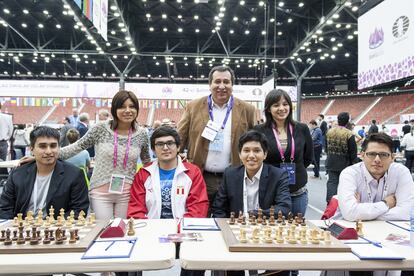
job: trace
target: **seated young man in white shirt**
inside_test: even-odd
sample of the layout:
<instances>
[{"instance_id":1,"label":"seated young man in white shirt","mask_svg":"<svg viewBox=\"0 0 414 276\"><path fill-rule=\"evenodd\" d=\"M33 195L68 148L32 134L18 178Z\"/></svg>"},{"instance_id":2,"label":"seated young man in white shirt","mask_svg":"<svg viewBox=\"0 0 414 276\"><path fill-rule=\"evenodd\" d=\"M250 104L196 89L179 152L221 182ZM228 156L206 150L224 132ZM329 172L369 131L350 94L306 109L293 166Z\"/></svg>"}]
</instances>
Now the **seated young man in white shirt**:
<instances>
[{"instance_id":1,"label":"seated young man in white shirt","mask_svg":"<svg viewBox=\"0 0 414 276\"><path fill-rule=\"evenodd\" d=\"M391 137L384 133L376 133L367 137L362 146L361 162L348 167L342 171L339 182L338 193L339 209L345 220L355 221L360 220L410 220L410 212L414 204L414 185L412 177L409 171L404 165L393 162L395 157L392 151L393 143Z\"/></svg>"}]
</instances>

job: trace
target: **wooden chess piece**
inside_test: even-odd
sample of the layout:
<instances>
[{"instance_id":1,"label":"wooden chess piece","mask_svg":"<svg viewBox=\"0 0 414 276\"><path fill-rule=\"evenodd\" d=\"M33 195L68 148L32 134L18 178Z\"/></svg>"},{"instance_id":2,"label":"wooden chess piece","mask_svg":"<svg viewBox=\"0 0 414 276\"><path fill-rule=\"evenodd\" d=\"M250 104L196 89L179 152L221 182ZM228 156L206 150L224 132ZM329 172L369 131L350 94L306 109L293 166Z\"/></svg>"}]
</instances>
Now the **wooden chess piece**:
<instances>
[{"instance_id":1,"label":"wooden chess piece","mask_svg":"<svg viewBox=\"0 0 414 276\"><path fill-rule=\"evenodd\" d=\"M21 224L20 223L18 230L19 228L18 238L16 242L17 244L22 245L20 244L25 244L25 239L23 233L24 235L24 228L22 224L22 221Z\"/></svg>"},{"instance_id":2,"label":"wooden chess piece","mask_svg":"<svg viewBox=\"0 0 414 276\"><path fill-rule=\"evenodd\" d=\"M17 216L19 224L21 222L23 222L23 213L18 213Z\"/></svg>"},{"instance_id":3,"label":"wooden chess piece","mask_svg":"<svg viewBox=\"0 0 414 276\"><path fill-rule=\"evenodd\" d=\"M319 231L315 229L311 230L311 243L314 244L318 244L320 243L318 235L319 235Z\"/></svg>"},{"instance_id":4,"label":"wooden chess piece","mask_svg":"<svg viewBox=\"0 0 414 276\"><path fill-rule=\"evenodd\" d=\"M252 237L251 237L253 242L256 243L257 243L260 241L259 234L260 232L260 228L258 227L254 227L252 233Z\"/></svg>"},{"instance_id":5,"label":"wooden chess piece","mask_svg":"<svg viewBox=\"0 0 414 276\"><path fill-rule=\"evenodd\" d=\"M283 229L282 227L278 227L276 234L276 242L280 244L284 242L283 235Z\"/></svg>"},{"instance_id":6,"label":"wooden chess piece","mask_svg":"<svg viewBox=\"0 0 414 276\"><path fill-rule=\"evenodd\" d=\"M1 232L0 242L1 242L5 241L6 237L5 235L6 231L7 230L2 229Z\"/></svg>"},{"instance_id":7,"label":"wooden chess piece","mask_svg":"<svg viewBox=\"0 0 414 276\"><path fill-rule=\"evenodd\" d=\"M91 212L93 213L90 213L89 218L89 223L90 225L94 225L96 222L96 217L95 213Z\"/></svg>"},{"instance_id":8,"label":"wooden chess piece","mask_svg":"<svg viewBox=\"0 0 414 276\"><path fill-rule=\"evenodd\" d=\"M50 224L54 224L55 223L54 214L54 209L52 204L49 210L49 222Z\"/></svg>"},{"instance_id":9,"label":"wooden chess piece","mask_svg":"<svg viewBox=\"0 0 414 276\"><path fill-rule=\"evenodd\" d=\"M62 229L61 236L62 240L67 240L66 231L66 229Z\"/></svg>"},{"instance_id":10,"label":"wooden chess piece","mask_svg":"<svg viewBox=\"0 0 414 276\"><path fill-rule=\"evenodd\" d=\"M266 227L264 230L264 241L267 243L272 243L272 239L271 235L272 233L272 229L270 227Z\"/></svg>"},{"instance_id":11,"label":"wooden chess piece","mask_svg":"<svg viewBox=\"0 0 414 276\"><path fill-rule=\"evenodd\" d=\"M63 244L62 233L62 232L61 228L57 228L55 231L55 243L58 244Z\"/></svg>"},{"instance_id":12,"label":"wooden chess piece","mask_svg":"<svg viewBox=\"0 0 414 276\"><path fill-rule=\"evenodd\" d=\"M358 220L356 223L356 229L358 236L362 237L364 236L363 229L363 225L362 220Z\"/></svg>"},{"instance_id":13,"label":"wooden chess piece","mask_svg":"<svg viewBox=\"0 0 414 276\"><path fill-rule=\"evenodd\" d=\"M50 244L51 240L50 241L49 234L50 232L48 228L47 227L44 231L44 235L43 244Z\"/></svg>"},{"instance_id":14,"label":"wooden chess piece","mask_svg":"<svg viewBox=\"0 0 414 276\"><path fill-rule=\"evenodd\" d=\"M18 218L16 217L14 217L12 226L15 227L19 226L18 225Z\"/></svg>"},{"instance_id":15,"label":"wooden chess piece","mask_svg":"<svg viewBox=\"0 0 414 276\"><path fill-rule=\"evenodd\" d=\"M71 228L73 226L73 222L71 216L68 216L66 222L66 227Z\"/></svg>"},{"instance_id":16,"label":"wooden chess piece","mask_svg":"<svg viewBox=\"0 0 414 276\"><path fill-rule=\"evenodd\" d=\"M47 228L50 227L50 217L48 216L47 215L44 222L44 226Z\"/></svg>"},{"instance_id":17,"label":"wooden chess piece","mask_svg":"<svg viewBox=\"0 0 414 276\"><path fill-rule=\"evenodd\" d=\"M293 223L293 215L290 211L288 214L288 223L291 224Z\"/></svg>"},{"instance_id":18,"label":"wooden chess piece","mask_svg":"<svg viewBox=\"0 0 414 276\"><path fill-rule=\"evenodd\" d=\"M36 215L36 220L35 225L40 227L41 226L43 225L43 212L40 208L38 211L37 217Z\"/></svg>"},{"instance_id":19,"label":"wooden chess piece","mask_svg":"<svg viewBox=\"0 0 414 276\"><path fill-rule=\"evenodd\" d=\"M26 217L27 219L29 224L32 224L33 222L33 212L32 211L28 211Z\"/></svg>"},{"instance_id":20,"label":"wooden chess piece","mask_svg":"<svg viewBox=\"0 0 414 276\"><path fill-rule=\"evenodd\" d=\"M329 231L324 231L324 242L326 245L330 245L332 241L331 238L331 232Z\"/></svg>"},{"instance_id":21,"label":"wooden chess piece","mask_svg":"<svg viewBox=\"0 0 414 276\"><path fill-rule=\"evenodd\" d=\"M70 236L69 243L71 244L76 243L76 240L75 231L73 230L70 231Z\"/></svg>"},{"instance_id":22,"label":"wooden chess piece","mask_svg":"<svg viewBox=\"0 0 414 276\"><path fill-rule=\"evenodd\" d=\"M134 236L135 234L134 223L134 219L132 218L131 217L128 221L128 230L127 235L130 236Z\"/></svg>"},{"instance_id":23,"label":"wooden chess piece","mask_svg":"<svg viewBox=\"0 0 414 276\"><path fill-rule=\"evenodd\" d=\"M258 210L257 221L258 224L262 224L263 216L263 211L260 207Z\"/></svg>"},{"instance_id":24,"label":"wooden chess piece","mask_svg":"<svg viewBox=\"0 0 414 276\"><path fill-rule=\"evenodd\" d=\"M247 243L246 230L244 228L240 228L240 230L239 239L241 243Z\"/></svg>"},{"instance_id":25,"label":"wooden chess piece","mask_svg":"<svg viewBox=\"0 0 414 276\"><path fill-rule=\"evenodd\" d=\"M28 229L25 230L26 234L25 239L26 241L30 241L31 237L30 230Z\"/></svg>"},{"instance_id":26,"label":"wooden chess piece","mask_svg":"<svg viewBox=\"0 0 414 276\"><path fill-rule=\"evenodd\" d=\"M269 213L269 217L274 216L275 216L275 207L272 205L270 208Z\"/></svg>"},{"instance_id":27,"label":"wooden chess piece","mask_svg":"<svg viewBox=\"0 0 414 276\"><path fill-rule=\"evenodd\" d=\"M283 222L283 214L281 210L279 210L278 213L277 219L277 223L280 224Z\"/></svg>"},{"instance_id":28,"label":"wooden chess piece","mask_svg":"<svg viewBox=\"0 0 414 276\"><path fill-rule=\"evenodd\" d=\"M231 212L230 215L230 219L229 223L230 225L234 225L235 223L235 212Z\"/></svg>"},{"instance_id":29,"label":"wooden chess piece","mask_svg":"<svg viewBox=\"0 0 414 276\"><path fill-rule=\"evenodd\" d=\"M76 239L79 240L80 238L78 234L79 229L74 229Z\"/></svg>"},{"instance_id":30,"label":"wooden chess piece","mask_svg":"<svg viewBox=\"0 0 414 276\"><path fill-rule=\"evenodd\" d=\"M266 216L263 216L262 225L266 226L267 225Z\"/></svg>"},{"instance_id":31,"label":"wooden chess piece","mask_svg":"<svg viewBox=\"0 0 414 276\"><path fill-rule=\"evenodd\" d=\"M55 225L59 227L63 225L62 217L60 215L57 217L57 221L56 221Z\"/></svg>"},{"instance_id":32,"label":"wooden chess piece","mask_svg":"<svg viewBox=\"0 0 414 276\"><path fill-rule=\"evenodd\" d=\"M59 215L61 216L63 222L64 220L65 222L65 209L63 208L62 207L59 211Z\"/></svg>"},{"instance_id":33,"label":"wooden chess piece","mask_svg":"<svg viewBox=\"0 0 414 276\"><path fill-rule=\"evenodd\" d=\"M256 218L253 214L251 221L251 225L256 225Z\"/></svg>"},{"instance_id":34,"label":"wooden chess piece","mask_svg":"<svg viewBox=\"0 0 414 276\"><path fill-rule=\"evenodd\" d=\"M299 233L300 237L300 240L301 244L307 244L306 234L306 230L305 228L301 228Z\"/></svg>"},{"instance_id":35,"label":"wooden chess piece","mask_svg":"<svg viewBox=\"0 0 414 276\"><path fill-rule=\"evenodd\" d=\"M246 225L246 218L243 214L241 224L244 225Z\"/></svg>"},{"instance_id":36,"label":"wooden chess piece","mask_svg":"<svg viewBox=\"0 0 414 276\"><path fill-rule=\"evenodd\" d=\"M11 231L10 229L6 229L6 236L4 241L4 245L12 245L12 240L10 236L11 236Z\"/></svg>"},{"instance_id":37,"label":"wooden chess piece","mask_svg":"<svg viewBox=\"0 0 414 276\"><path fill-rule=\"evenodd\" d=\"M32 227L31 235L32 234L30 241L30 245L35 245L39 244L39 240L37 234L37 229L36 227Z\"/></svg>"},{"instance_id":38,"label":"wooden chess piece","mask_svg":"<svg viewBox=\"0 0 414 276\"><path fill-rule=\"evenodd\" d=\"M49 231L49 238L52 242L53 241L55 240L54 233L54 232L51 228Z\"/></svg>"},{"instance_id":39,"label":"wooden chess piece","mask_svg":"<svg viewBox=\"0 0 414 276\"><path fill-rule=\"evenodd\" d=\"M243 212L241 211L239 211L239 215L237 221L239 224L242 222Z\"/></svg>"},{"instance_id":40,"label":"wooden chess piece","mask_svg":"<svg viewBox=\"0 0 414 276\"><path fill-rule=\"evenodd\" d=\"M17 237L18 231L17 230L13 230L13 234L12 241L17 241L18 237L18 235Z\"/></svg>"},{"instance_id":41,"label":"wooden chess piece","mask_svg":"<svg viewBox=\"0 0 414 276\"><path fill-rule=\"evenodd\" d=\"M271 226L275 226L275 219L274 215L271 215L269 219L269 225Z\"/></svg>"}]
</instances>

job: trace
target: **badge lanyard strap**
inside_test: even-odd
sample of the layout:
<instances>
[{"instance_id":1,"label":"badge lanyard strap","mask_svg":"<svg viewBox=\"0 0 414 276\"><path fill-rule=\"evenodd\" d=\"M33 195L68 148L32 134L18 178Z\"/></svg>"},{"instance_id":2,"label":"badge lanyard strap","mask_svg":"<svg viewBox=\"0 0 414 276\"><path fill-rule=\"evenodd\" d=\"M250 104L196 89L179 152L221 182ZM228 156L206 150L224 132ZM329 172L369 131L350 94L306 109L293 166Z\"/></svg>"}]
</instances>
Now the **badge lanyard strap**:
<instances>
[{"instance_id":1,"label":"badge lanyard strap","mask_svg":"<svg viewBox=\"0 0 414 276\"><path fill-rule=\"evenodd\" d=\"M123 169L125 170L127 166L127 164L129 157L129 150L132 136L131 133L131 127L128 131L128 140L127 142L125 154L123 162ZM113 166L115 169L117 165L118 147L118 132L116 129L114 132L114 153Z\"/></svg>"},{"instance_id":2,"label":"badge lanyard strap","mask_svg":"<svg viewBox=\"0 0 414 276\"><path fill-rule=\"evenodd\" d=\"M233 96L231 96L230 99L229 103L227 107L226 115L222 124L221 129L223 129L224 131L225 126L230 115L230 113L232 109L234 100ZM213 113L213 105L212 98L211 94L208 98L208 105L209 111L208 109L210 119L214 122Z\"/></svg>"},{"instance_id":3,"label":"badge lanyard strap","mask_svg":"<svg viewBox=\"0 0 414 276\"><path fill-rule=\"evenodd\" d=\"M275 138L276 142L281 158L281 159L284 164L285 158L285 153L281 145L281 143L279 139L278 134L275 128L275 127L272 128ZM289 124L289 128L291 136L291 153L290 160L292 163L294 159L295 149L295 144L293 136L293 129L292 124Z\"/></svg>"}]
</instances>

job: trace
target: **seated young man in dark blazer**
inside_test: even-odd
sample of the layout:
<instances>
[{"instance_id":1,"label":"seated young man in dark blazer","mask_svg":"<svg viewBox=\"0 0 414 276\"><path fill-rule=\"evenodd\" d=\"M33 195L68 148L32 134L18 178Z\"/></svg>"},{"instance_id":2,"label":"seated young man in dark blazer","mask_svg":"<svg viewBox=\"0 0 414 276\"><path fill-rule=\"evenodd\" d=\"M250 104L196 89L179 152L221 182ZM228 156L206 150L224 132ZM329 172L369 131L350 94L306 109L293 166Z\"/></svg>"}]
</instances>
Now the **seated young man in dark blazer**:
<instances>
[{"instance_id":1,"label":"seated young man in dark blazer","mask_svg":"<svg viewBox=\"0 0 414 276\"><path fill-rule=\"evenodd\" d=\"M27 211L33 211L34 216L38 215L38 210L42 210L44 218L48 213L51 206L55 209L55 220L61 208L65 208L65 216L68 217L71 210L75 211L75 217L82 209L86 214L89 206L88 191L84 176L80 169L65 161L58 160L59 149L59 132L55 129L45 126L41 126L34 129L30 134L30 148L36 162L31 162L14 169L9 176L0 198L0 218L5 219L13 219L18 213L22 213L25 218Z\"/></svg>"},{"instance_id":2,"label":"seated young man in dark blazer","mask_svg":"<svg viewBox=\"0 0 414 276\"><path fill-rule=\"evenodd\" d=\"M268 143L266 137L261 133L254 130L251 130L241 136L238 144L239 155L243 165L235 167L228 167L225 171L219 189L212 206L213 216L219 218L230 217L230 212L235 212L237 217L240 210L247 214L252 211L255 214L260 207L266 216L268 216L270 207L274 206L276 214L280 209L285 216L289 213L291 206L291 201L288 183L288 177L286 172L276 167L263 163L268 151Z\"/></svg>"}]
</instances>

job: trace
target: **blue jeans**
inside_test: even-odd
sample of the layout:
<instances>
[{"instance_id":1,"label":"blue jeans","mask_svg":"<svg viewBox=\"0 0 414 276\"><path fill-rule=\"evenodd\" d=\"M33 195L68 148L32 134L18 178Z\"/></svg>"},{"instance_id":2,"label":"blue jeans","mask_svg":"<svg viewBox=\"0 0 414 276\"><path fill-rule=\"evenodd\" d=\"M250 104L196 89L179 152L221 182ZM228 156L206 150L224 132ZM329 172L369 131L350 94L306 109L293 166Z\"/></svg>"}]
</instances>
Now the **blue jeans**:
<instances>
[{"instance_id":1,"label":"blue jeans","mask_svg":"<svg viewBox=\"0 0 414 276\"><path fill-rule=\"evenodd\" d=\"M302 213L304 217L307 208L308 202L308 191L307 191L302 194L297 196L291 197L292 206L291 211L294 215L297 215L297 213Z\"/></svg>"}]
</instances>

